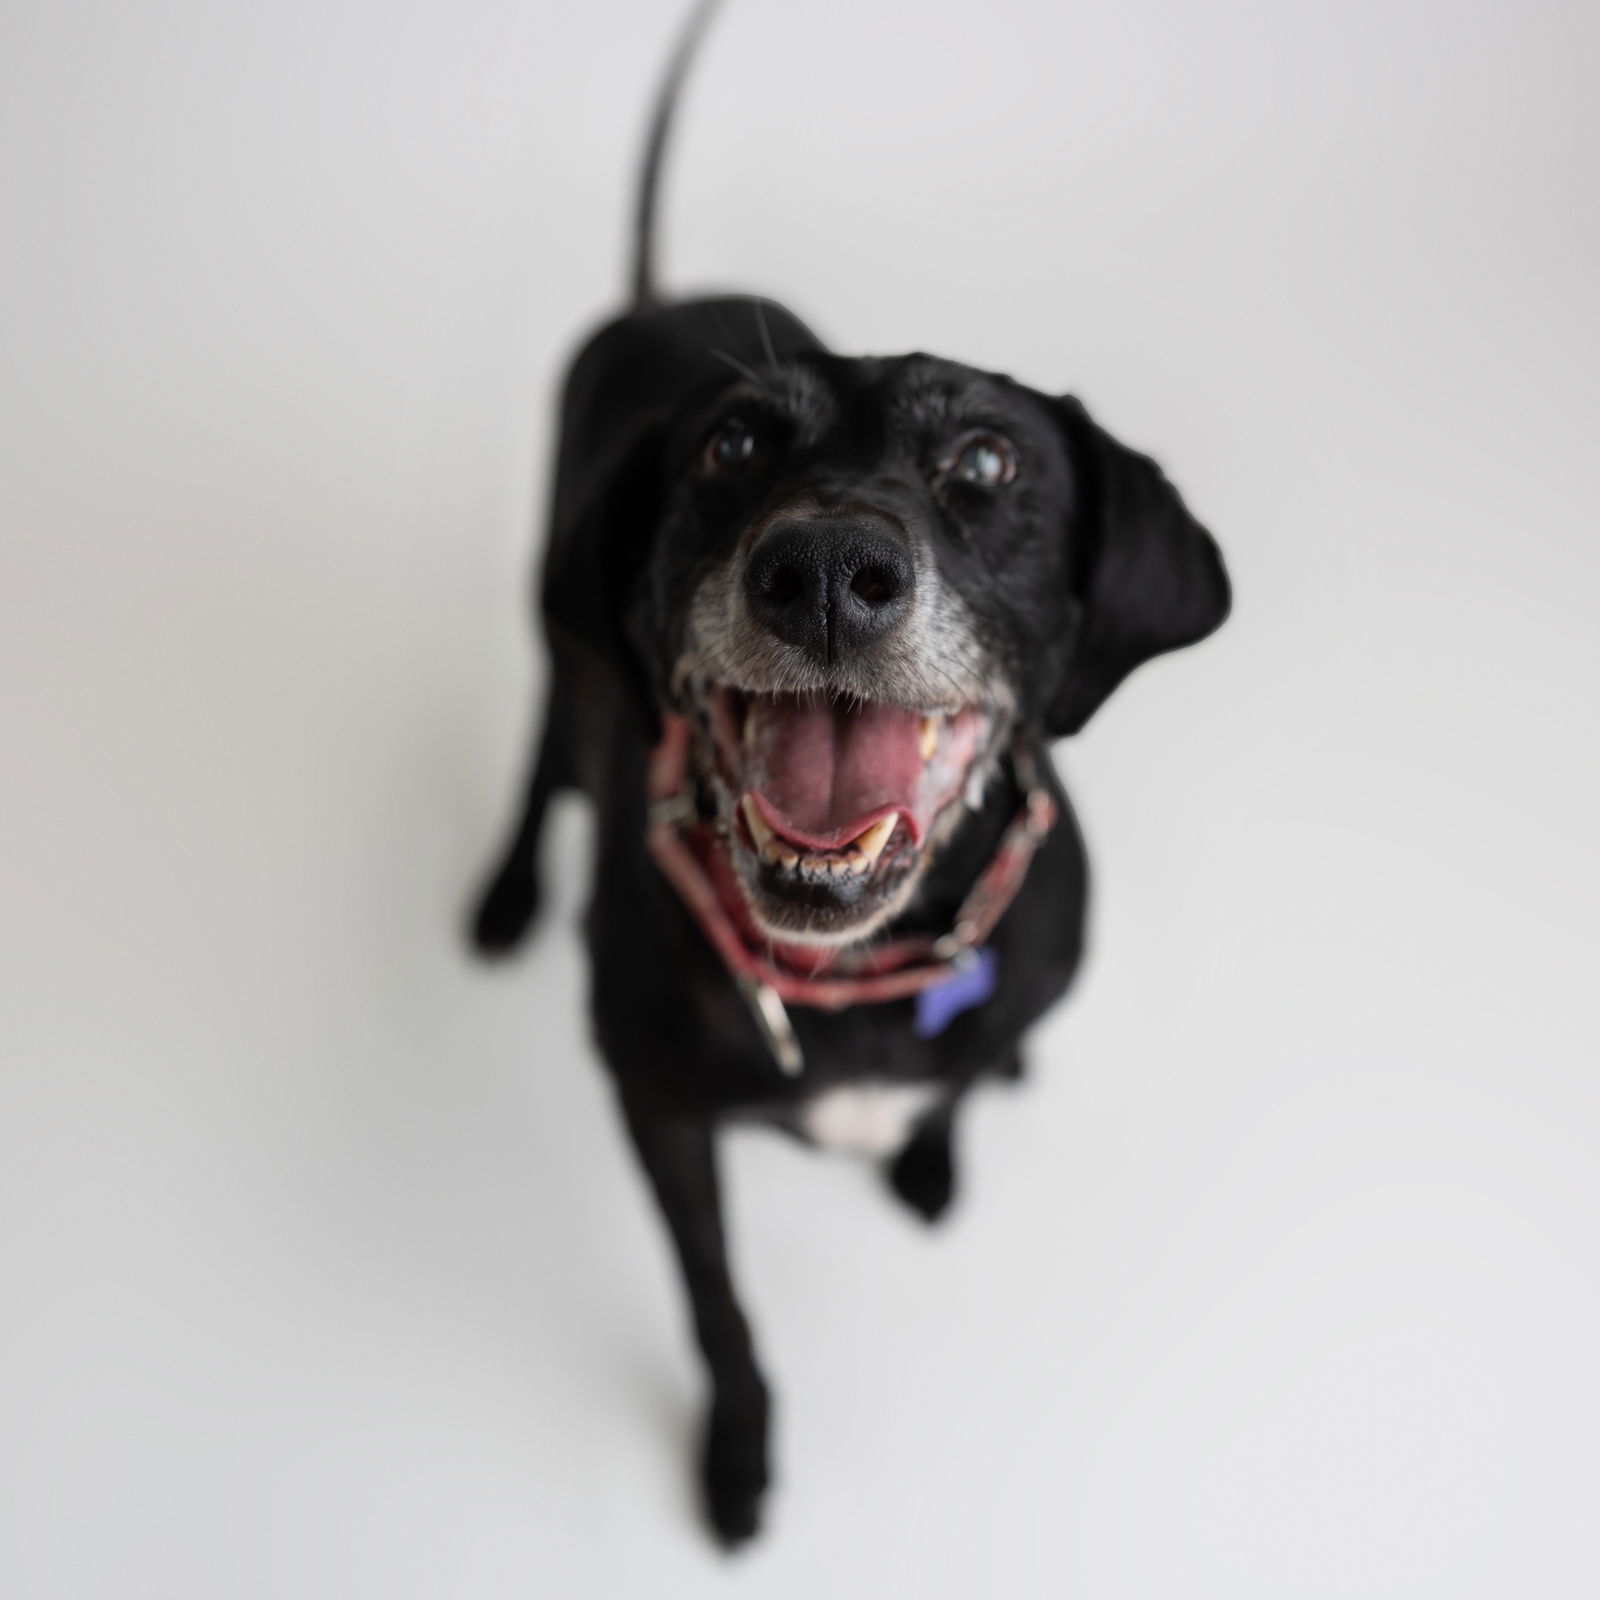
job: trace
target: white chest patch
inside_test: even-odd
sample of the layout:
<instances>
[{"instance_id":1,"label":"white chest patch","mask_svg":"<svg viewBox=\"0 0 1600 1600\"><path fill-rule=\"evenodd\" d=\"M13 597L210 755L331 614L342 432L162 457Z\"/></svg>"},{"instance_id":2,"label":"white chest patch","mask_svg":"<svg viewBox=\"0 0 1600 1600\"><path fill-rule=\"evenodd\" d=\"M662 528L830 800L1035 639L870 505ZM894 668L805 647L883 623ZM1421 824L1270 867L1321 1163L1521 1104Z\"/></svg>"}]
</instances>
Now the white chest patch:
<instances>
[{"instance_id":1,"label":"white chest patch","mask_svg":"<svg viewBox=\"0 0 1600 1600\"><path fill-rule=\"evenodd\" d=\"M938 1098L938 1086L923 1084L867 1084L834 1087L805 1102L800 1114L801 1128L812 1141L830 1149L882 1157L902 1148L917 1117Z\"/></svg>"}]
</instances>

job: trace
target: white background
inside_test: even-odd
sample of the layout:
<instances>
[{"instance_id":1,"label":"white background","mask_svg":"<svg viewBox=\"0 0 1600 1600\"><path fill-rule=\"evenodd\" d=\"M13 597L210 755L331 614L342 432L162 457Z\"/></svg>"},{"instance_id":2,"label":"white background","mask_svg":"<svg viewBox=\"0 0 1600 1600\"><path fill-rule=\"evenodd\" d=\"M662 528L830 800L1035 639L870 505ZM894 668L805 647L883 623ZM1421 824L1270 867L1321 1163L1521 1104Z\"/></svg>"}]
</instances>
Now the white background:
<instances>
[{"instance_id":1,"label":"white background","mask_svg":"<svg viewBox=\"0 0 1600 1600\"><path fill-rule=\"evenodd\" d=\"M1597 32L1595 8L1556 0L1223 0L1207 5L735 0L699 63L665 200L667 281L771 292L846 352L928 348L1082 395L1114 432L1159 456L1227 551L1238 609L1214 642L1144 670L1061 757L1097 866L1092 958L1074 998L1036 1036L1030 1084L984 1097L962 1131L966 1192L949 1227L929 1235L884 1200L873 1173L745 1133L729 1155L737 1263L779 1392L779 1481L766 1540L730 1564L700 1537L685 1464L700 1388L667 1255L587 1044L575 934L587 826L566 808L551 839L552 916L526 960L492 973L468 965L455 930L511 810L540 672L524 603L561 360L613 303L643 109L678 8L639 3L8 0L0 17L0 808L0 1591L10 1600L387 1600L553 1596L1480 1597L1600 1593L1596 772Z\"/></svg>"}]
</instances>

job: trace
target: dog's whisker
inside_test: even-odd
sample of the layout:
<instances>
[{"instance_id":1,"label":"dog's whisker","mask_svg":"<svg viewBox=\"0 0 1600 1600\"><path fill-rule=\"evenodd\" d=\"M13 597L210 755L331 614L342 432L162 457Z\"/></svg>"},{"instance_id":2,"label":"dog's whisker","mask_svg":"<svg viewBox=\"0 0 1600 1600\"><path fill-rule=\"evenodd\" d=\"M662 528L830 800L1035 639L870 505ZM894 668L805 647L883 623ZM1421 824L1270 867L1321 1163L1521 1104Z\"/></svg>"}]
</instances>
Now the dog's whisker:
<instances>
[{"instance_id":1,"label":"dog's whisker","mask_svg":"<svg viewBox=\"0 0 1600 1600\"><path fill-rule=\"evenodd\" d=\"M756 371L728 352L718 347L712 347L709 353L724 362L759 390L762 386L762 379Z\"/></svg>"},{"instance_id":2,"label":"dog's whisker","mask_svg":"<svg viewBox=\"0 0 1600 1600\"><path fill-rule=\"evenodd\" d=\"M763 305L759 297L752 297L751 301L760 338L767 357L768 365L776 372L779 364L767 322Z\"/></svg>"}]
</instances>

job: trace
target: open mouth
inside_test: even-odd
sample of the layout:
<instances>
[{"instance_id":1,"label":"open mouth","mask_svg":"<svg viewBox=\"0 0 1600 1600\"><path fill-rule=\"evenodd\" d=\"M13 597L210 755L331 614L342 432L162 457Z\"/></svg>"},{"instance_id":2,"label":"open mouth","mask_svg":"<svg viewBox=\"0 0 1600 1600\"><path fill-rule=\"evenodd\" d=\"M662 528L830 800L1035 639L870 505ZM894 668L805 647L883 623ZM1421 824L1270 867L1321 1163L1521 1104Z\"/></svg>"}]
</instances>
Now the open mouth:
<instances>
[{"instance_id":1,"label":"open mouth","mask_svg":"<svg viewBox=\"0 0 1600 1600\"><path fill-rule=\"evenodd\" d=\"M928 860L952 830L967 802L977 804L995 735L996 717L982 706L930 710L811 694L759 693L703 681L692 688L700 725L697 751L699 770L715 806L718 840L757 932L791 943L836 946L864 938L905 907Z\"/></svg>"}]
</instances>

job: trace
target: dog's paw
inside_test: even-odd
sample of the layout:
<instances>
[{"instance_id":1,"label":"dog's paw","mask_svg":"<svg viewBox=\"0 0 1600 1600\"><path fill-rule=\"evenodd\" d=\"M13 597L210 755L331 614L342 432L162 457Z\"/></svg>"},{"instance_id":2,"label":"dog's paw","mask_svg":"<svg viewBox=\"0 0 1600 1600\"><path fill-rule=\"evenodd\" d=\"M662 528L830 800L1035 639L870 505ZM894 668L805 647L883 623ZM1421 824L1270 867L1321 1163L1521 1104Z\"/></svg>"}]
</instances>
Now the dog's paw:
<instances>
[{"instance_id":1,"label":"dog's paw","mask_svg":"<svg viewBox=\"0 0 1600 1600\"><path fill-rule=\"evenodd\" d=\"M889 1165L887 1175L892 1190L910 1209L930 1224L936 1222L947 1210L955 1194L956 1182L954 1158L948 1128L941 1126L924 1130L914 1135Z\"/></svg>"},{"instance_id":2,"label":"dog's paw","mask_svg":"<svg viewBox=\"0 0 1600 1600\"><path fill-rule=\"evenodd\" d=\"M732 1549L751 1539L759 1530L762 1501L768 1484L766 1404L764 1398L756 1407L714 1404L708 1414L701 1467L701 1478L706 1516L715 1537L724 1548Z\"/></svg>"},{"instance_id":3,"label":"dog's paw","mask_svg":"<svg viewBox=\"0 0 1600 1600\"><path fill-rule=\"evenodd\" d=\"M481 956L493 958L509 954L520 945L536 916L539 906L539 887L533 874L520 868L501 871L485 891L472 917L469 932L470 945Z\"/></svg>"}]
</instances>

